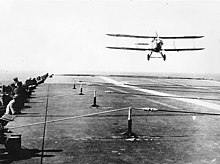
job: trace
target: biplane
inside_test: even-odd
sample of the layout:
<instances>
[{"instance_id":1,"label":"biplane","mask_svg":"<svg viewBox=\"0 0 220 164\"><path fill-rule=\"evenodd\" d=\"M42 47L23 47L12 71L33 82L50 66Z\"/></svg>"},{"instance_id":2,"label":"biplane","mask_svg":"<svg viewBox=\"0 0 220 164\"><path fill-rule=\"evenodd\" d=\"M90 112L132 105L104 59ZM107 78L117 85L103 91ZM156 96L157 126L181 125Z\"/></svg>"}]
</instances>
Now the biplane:
<instances>
[{"instance_id":1,"label":"biplane","mask_svg":"<svg viewBox=\"0 0 220 164\"><path fill-rule=\"evenodd\" d=\"M164 44L162 40L163 39L195 39L205 37L203 36L163 36L159 37L157 33L156 34L155 36L142 36L136 35L118 34L107 34L105 35L116 37L124 37L135 38L152 39L151 44L152 44L151 48L141 48L135 47L137 48L127 47L107 47L105 48L116 49L129 50L146 51L150 51L150 52L147 56L148 62L150 59L151 58L163 58L164 62L166 60L166 56L164 53L164 51L178 51L176 52L183 51L191 51L202 50L205 48L172 48L174 49L168 48L162 48L163 44ZM160 53L161 57L152 57L152 54L153 52ZM138 43L135 45L149 45L149 43Z\"/></svg>"}]
</instances>

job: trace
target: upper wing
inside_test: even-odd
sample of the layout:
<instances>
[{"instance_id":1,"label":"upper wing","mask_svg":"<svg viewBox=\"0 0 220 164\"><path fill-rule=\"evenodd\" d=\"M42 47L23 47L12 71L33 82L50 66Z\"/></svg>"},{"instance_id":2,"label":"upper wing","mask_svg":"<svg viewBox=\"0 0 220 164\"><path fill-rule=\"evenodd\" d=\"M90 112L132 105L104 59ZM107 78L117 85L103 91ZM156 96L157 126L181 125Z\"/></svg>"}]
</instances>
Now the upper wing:
<instances>
[{"instance_id":1,"label":"upper wing","mask_svg":"<svg viewBox=\"0 0 220 164\"><path fill-rule=\"evenodd\" d=\"M174 49L163 49L163 51L191 51L198 50L202 50L205 48L176 48Z\"/></svg>"},{"instance_id":2,"label":"upper wing","mask_svg":"<svg viewBox=\"0 0 220 164\"><path fill-rule=\"evenodd\" d=\"M173 36L175 37L171 36L159 36L159 38L164 39L192 39L201 38L205 36ZM157 38L157 36L146 36L134 35L120 34L105 34L109 36L120 37L124 37L139 38Z\"/></svg>"},{"instance_id":3,"label":"upper wing","mask_svg":"<svg viewBox=\"0 0 220 164\"><path fill-rule=\"evenodd\" d=\"M105 48L116 49L130 50L134 50L145 51L150 50L148 51L152 51L155 49L149 48L137 48L123 47L107 47Z\"/></svg>"},{"instance_id":4,"label":"upper wing","mask_svg":"<svg viewBox=\"0 0 220 164\"><path fill-rule=\"evenodd\" d=\"M144 36L134 35L120 34L105 34L109 36L121 37L125 37L138 38L156 38L156 36Z\"/></svg>"}]
</instances>

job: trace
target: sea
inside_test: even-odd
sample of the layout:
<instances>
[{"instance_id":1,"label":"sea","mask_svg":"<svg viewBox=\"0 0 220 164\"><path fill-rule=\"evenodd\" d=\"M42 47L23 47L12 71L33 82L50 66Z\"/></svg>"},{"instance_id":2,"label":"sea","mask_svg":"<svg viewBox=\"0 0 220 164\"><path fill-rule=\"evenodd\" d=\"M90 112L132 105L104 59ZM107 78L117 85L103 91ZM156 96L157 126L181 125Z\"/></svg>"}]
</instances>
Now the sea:
<instances>
[{"instance_id":1,"label":"sea","mask_svg":"<svg viewBox=\"0 0 220 164\"><path fill-rule=\"evenodd\" d=\"M0 71L0 85L8 85L12 83L13 83L13 78L17 77L19 80L20 81L25 82L25 80L46 74L48 72L38 71Z\"/></svg>"},{"instance_id":2,"label":"sea","mask_svg":"<svg viewBox=\"0 0 220 164\"><path fill-rule=\"evenodd\" d=\"M69 75L105 75L124 76L128 76L143 77L160 78L185 79L189 79L208 80L220 81L220 73L174 73L158 72L160 73L152 72L106 72L83 72L79 73L66 73ZM19 80L20 81L24 82L26 79L33 78L43 75L47 73L56 75L57 74L53 72L39 71L0 71L0 85L7 85L12 83L13 82L13 78L17 77Z\"/></svg>"}]
</instances>

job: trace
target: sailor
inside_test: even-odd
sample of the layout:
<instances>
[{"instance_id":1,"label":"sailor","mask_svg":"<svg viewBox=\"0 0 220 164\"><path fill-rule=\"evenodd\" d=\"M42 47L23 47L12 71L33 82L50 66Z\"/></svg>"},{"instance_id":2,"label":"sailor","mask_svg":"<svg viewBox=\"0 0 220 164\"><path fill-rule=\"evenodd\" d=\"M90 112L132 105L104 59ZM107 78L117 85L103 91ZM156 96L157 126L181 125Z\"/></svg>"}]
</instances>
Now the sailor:
<instances>
[{"instance_id":1,"label":"sailor","mask_svg":"<svg viewBox=\"0 0 220 164\"><path fill-rule=\"evenodd\" d=\"M25 90L22 85L22 82L19 82L16 84L16 88L14 90L14 94L20 95L24 95L25 94Z\"/></svg>"},{"instance_id":2,"label":"sailor","mask_svg":"<svg viewBox=\"0 0 220 164\"><path fill-rule=\"evenodd\" d=\"M19 81L17 77L16 77L14 78L13 78L15 86L16 86L16 85Z\"/></svg>"},{"instance_id":3,"label":"sailor","mask_svg":"<svg viewBox=\"0 0 220 164\"><path fill-rule=\"evenodd\" d=\"M13 78L13 80L14 82L9 85L9 87L10 87L12 91L17 87L17 84L19 81L17 77Z\"/></svg>"},{"instance_id":4,"label":"sailor","mask_svg":"<svg viewBox=\"0 0 220 164\"><path fill-rule=\"evenodd\" d=\"M17 100L18 98L18 103L21 109L22 108L24 107L24 102L26 101L27 97L27 93L25 89L23 88L22 83L23 82L19 82L18 81L17 86L14 90L14 94L19 96L18 97Z\"/></svg>"},{"instance_id":5,"label":"sailor","mask_svg":"<svg viewBox=\"0 0 220 164\"><path fill-rule=\"evenodd\" d=\"M12 114L12 115L16 114L20 114L20 109L21 109L18 104L18 95L14 95L13 98L8 104L6 108L6 110L5 114Z\"/></svg>"},{"instance_id":6,"label":"sailor","mask_svg":"<svg viewBox=\"0 0 220 164\"><path fill-rule=\"evenodd\" d=\"M3 144L5 142L4 135L4 127L1 122L0 120L0 144Z\"/></svg>"},{"instance_id":7,"label":"sailor","mask_svg":"<svg viewBox=\"0 0 220 164\"><path fill-rule=\"evenodd\" d=\"M12 100L12 96L10 94L4 93L3 92L2 98L2 102L3 106L7 106L8 103Z\"/></svg>"}]
</instances>

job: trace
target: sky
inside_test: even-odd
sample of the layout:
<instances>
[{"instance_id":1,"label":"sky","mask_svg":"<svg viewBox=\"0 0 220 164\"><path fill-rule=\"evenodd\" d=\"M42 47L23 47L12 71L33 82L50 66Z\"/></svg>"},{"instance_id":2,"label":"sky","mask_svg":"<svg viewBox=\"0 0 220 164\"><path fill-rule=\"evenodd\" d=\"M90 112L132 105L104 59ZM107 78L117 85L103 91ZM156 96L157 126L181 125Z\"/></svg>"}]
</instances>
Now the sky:
<instances>
[{"instance_id":1,"label":"sky","mask_svg":"<svg viewBox=\"0 0 220 164\"><path fill-rule=\"evenodd\" d=\"M0 70L7 71L41 71L57 73L119 72L156 72L191 73L220 73L220 9L219 11L220 1L171 1L161 0L153 1L135 0L107 1L87 0L73 1L57 0L28 0L24 1L20 0L2 0L0 3L0 55L1 59ZM147 62L147 57L148 51L137 51L117 50L107 49L106 46L120 46L135 47L135 43L140 42L152 42L148 40L129 38L116 38L105 35L106 33L154 36L156 32L161 36L170 36L201 35L205 38L185 40L176 40L174 45L178 48L204 47L206 49L201 51L173 52L166 52L167 58L165 62L161 59L152 59ZM164 48L174 48L173 40L164 40ZM156 56L159 54L152 54Z\"/></svg>"}]
</instances>

